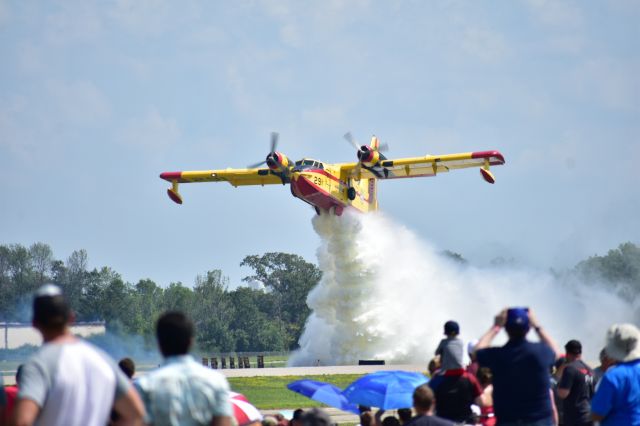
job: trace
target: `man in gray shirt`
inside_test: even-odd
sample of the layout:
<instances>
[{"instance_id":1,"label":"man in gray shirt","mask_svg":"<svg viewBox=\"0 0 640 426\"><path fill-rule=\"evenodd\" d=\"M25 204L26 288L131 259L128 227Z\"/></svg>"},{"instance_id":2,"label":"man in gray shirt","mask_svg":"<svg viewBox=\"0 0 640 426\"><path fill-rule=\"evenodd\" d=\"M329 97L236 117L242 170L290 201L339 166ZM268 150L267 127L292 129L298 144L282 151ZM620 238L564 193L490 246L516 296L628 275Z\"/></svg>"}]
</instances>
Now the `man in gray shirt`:
<instances>
[{"instance_id":1,"label":"man in gray shirt","mask_svg":"<svg viewBox=\"0 0 640 426\"><path fill-rule=\"evenodd\" d=\"M144 413L143 405L136 391L112 360L100 350L73 335L69 327L73 320L73 315L59 288L53 285L46 285L38 290L33 301L33 325L43 336L44 344L23 366L15 412L15 426L41 425L46 426L103 426L108 423L112 409L118 413L121 424L141 424Z\"/></svg>"}]
</instances>

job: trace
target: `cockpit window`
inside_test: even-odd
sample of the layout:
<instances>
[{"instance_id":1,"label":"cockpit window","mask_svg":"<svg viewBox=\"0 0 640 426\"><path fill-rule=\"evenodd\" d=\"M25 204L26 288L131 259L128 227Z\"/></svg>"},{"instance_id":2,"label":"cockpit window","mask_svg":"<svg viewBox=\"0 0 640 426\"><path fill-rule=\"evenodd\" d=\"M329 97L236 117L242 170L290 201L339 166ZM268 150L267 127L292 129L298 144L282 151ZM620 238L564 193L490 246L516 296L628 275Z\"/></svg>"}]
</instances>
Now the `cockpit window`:
<instances>
[{"instance_id":1,"label":"cockpit window","mask_svg":"<svg viewBox=\"0 0 640 426\"><path fill-rule=\"evenodd\" d=\"M320 162L315 160L307 159L302 159L304 160L299 160L295 162L295 169L298 170L302 170L310 168L315 168L324 169L324 165Z\"/></svg>"}]
</instances>

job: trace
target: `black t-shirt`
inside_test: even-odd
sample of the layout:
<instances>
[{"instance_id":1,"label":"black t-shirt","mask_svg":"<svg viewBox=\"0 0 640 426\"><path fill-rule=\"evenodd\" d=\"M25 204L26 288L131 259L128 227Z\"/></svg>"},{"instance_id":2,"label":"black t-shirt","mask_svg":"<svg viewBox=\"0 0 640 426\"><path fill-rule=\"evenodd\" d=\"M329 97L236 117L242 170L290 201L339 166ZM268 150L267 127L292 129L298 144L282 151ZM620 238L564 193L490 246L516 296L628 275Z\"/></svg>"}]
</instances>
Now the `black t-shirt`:
<instances>
[{"instance_id":1,"label":"black t-shirt","mask_svg":"<svg viewBox=\"0 0 640 426\"><path fill-rule=\"evenodd\" d=\"M555 360L555 355L551 348L542 343L535 343L523 340L511 340L502 347L495 347L482 349L477 352L477 359L481 367L489 367L493 375L493 390L494 408L496 416L501 422L518 421L533 421L552 417L550 393L550 376L549 371Z\"/></svg>"},{"instance_id":2,"label":"black t-shirt","mask_svg":"<svg viewBox=\"0 0 640 426\"><path fill-rule=\"evenodd\" d=\"M435 416L417 415L411 419L411 421L405 426L455 426L454 422Z\"/></svg>"},{"instance_id":3,"label":"black t-shirt","mask_svg":"<svg viewBox=\"0 0 640 426\"><path fill-rule=\"evenodd\" d=\"M568 389L569 393L563 402L563 421L565 425L570 426L589 422L590 403L593 387L593 374L592 369L580 360L575 360L565 366L562 376L558 385L558 389Z\"/></svg>"}]
</instances>

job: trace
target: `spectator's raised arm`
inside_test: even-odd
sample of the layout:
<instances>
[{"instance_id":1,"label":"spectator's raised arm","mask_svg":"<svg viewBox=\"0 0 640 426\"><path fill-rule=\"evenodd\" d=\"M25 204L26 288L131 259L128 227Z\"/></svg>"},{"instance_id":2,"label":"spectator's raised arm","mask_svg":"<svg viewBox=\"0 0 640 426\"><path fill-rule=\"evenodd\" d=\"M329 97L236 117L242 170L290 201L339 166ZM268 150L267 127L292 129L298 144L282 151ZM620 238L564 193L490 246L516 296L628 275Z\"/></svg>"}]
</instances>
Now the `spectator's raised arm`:
<instances>
[{"instance_id":1,"label":"spectator's raised arm","mask_svg":"<svg viewBox=\"0 0 640 426\"><path fill-rule=\"evenodd\" d=\"M553 340L550 336L540 325L534 312L530 308L529 313L529 321L530 325L536 332L541 342L542 342L551 348L555 355L555 360L559 359L562 355L557 346Z\"/></svg>"},{"instance_id":2,"label":"spectator's raised arm","mask_svg":"<svg viewBox=\"0 0 640 426\"><path fill-rule=\"evenodd\" d=\"M493 325L491 327L479 340L475 346L473 351L474 355L478 350L486 348L490 346L495 336L500 332L506 321L507 308L503 310L495 316Z\"/></svg>"}]
</instances>

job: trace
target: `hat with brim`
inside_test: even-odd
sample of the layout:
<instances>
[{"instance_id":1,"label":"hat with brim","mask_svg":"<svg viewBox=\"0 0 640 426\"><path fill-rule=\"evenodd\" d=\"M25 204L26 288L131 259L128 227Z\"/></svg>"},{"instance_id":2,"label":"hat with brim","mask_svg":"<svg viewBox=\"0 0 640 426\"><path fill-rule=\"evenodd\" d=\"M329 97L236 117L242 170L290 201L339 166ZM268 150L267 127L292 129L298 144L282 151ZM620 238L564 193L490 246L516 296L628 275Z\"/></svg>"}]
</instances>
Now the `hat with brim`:
<instances>
[{"instance_id":1,"label":"hat with brim","mask_svg":"<svg viewBox=\"0 0 640 426\"><path fill-rule=\"evenodd\" d=\"M605 349L607 355L614 360L621 362L627 362L640 359L640 331L634 324L615 324L609 328L607 335L607 343Z\"/></svg>"}]
</instances>

